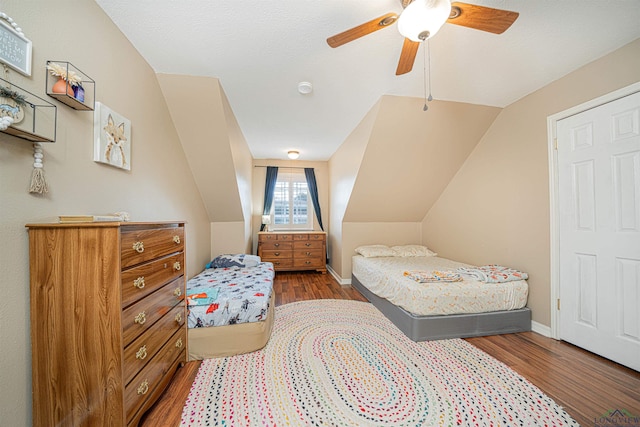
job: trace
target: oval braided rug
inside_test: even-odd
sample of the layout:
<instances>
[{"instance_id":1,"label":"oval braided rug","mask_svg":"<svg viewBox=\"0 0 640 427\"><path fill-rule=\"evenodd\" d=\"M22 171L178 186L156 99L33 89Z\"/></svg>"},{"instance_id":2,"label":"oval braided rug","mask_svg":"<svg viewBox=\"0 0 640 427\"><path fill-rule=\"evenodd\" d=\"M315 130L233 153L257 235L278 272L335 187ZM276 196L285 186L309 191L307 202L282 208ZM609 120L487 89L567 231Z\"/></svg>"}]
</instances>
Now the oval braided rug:
<instances>
[{"instance_id":1,"label":"oval braided rug","mask_svg":"<svg viewBox=\"0 0 640 427\"><path fill-rule=\"evenodd\" d=\"M267 347L254 353L203 361L183 410L181 426L514 426L578 426L565 411L533 385L505 365L463 340L457 339L415 343L409 339L369 303L341 300L314 300L287 304L277 307L273 332Z\"/></svg>"}]
</instances>

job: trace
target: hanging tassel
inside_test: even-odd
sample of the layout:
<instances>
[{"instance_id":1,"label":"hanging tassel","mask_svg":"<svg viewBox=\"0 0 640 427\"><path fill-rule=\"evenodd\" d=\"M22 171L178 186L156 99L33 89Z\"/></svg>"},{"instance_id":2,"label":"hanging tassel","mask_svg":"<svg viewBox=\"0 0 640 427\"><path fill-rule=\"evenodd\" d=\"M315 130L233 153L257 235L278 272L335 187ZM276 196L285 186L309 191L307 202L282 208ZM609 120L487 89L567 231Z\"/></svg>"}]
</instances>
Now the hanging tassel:
<instances>
[{"instance_id":1,"label":"hanging tassel","mask_svg":"<svg viewBox=\"0 0 640 427\"><path fill-rule=\"evenodd\" d=\"M48 192L48 185L46 181L43 166L43 152L42 147L40 143L33 144L34 150L34 168L32 172L31 181L30 185L29 192L32 193L44 194Z\"/></svg>"}]
</instances>

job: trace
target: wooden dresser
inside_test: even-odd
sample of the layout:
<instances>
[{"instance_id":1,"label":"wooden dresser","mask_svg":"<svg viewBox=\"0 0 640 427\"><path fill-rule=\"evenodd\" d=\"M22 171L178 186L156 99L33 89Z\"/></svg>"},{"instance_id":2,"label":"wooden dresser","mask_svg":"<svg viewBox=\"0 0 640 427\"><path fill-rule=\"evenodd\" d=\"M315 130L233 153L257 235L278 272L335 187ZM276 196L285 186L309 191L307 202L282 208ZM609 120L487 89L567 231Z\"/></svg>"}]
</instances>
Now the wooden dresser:
<instances>
[{"instance_id":1,"label":"wooden dresser","mask_svg":"<svg viewBox=\"0 0 640 427\"><path fill-rule=\"evenodd\" d=\"M258 254L263 261L273 262L276 271L316 270L326 274L326 232L312 231L314 232L258 232Z\"/></svg>"},{"instance_id":2,"label":"wooden dresser","mask_svg":"<svg viewBox=\"0 0 640 427\"><path fill-rule=\"evenodd\" d=\"M186 361L185 262L185 241L184 222L145 223L103 222L68 224L27 224L29 234L33 411L33 426L136 426L144 412L154 403L170 381L178 366Z\"/></svg>"}]
</instances>

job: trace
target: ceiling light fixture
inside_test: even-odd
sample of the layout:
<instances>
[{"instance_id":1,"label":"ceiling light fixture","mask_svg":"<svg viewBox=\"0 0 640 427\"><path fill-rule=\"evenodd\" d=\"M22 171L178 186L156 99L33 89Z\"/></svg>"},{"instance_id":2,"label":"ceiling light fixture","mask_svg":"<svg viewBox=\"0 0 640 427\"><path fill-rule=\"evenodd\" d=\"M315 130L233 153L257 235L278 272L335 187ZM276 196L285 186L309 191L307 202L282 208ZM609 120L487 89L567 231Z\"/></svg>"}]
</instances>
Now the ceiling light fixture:
<instances>
[{"instance_id":1,"label":"ceiling light fixture","mask_svg":"<svg viewBox=\"0 0 640 427\"><path fill-rule=\"evenodd\" d=\"M450 16L451 12L451 5L450 0L413 0L403 11L398 19L398 29L401 35L415 42L423 41L435 35Z\"/></svg>"},{"instance_id":2,"label":"ceiling light fixture","mask_svg":"<svg viewBox=\"0 0 640 427\"><path fill-rule=\"evenodd\" d=\"M312 83L304 81L298 84L298 89L299 93L304 94L308 94L312 92L313 90L313 88Z\"/></svg>"},{"instance_id":3,"label":"ceiling light fixture","mask_svg":"<svg viewBox=\"0 0 640 427\"><path fill-rule=\"evenodd\" d=\"M299 151L293 150L289 150L287 154L288 158L294 160L298 158L299 156Z\"/></svg>"}]
</instances>

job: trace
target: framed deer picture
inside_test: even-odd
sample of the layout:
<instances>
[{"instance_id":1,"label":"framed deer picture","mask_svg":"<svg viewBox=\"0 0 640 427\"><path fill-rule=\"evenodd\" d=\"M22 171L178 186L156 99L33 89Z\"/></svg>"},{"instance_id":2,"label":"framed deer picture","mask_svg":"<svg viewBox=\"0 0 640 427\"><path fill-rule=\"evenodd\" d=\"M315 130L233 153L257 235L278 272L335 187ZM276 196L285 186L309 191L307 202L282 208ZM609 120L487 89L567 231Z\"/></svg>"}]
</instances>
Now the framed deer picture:
<instances>
[{"instance_id":1,"label":"framed deer picture","mask_svg":"<svg viewBox=\"0 0 640 427\"><path fill-rule=\"evenodd\" d=\"M131 123L128 119L114 111L100 102L96 102L94 113L94 161L127 170L131 170Z\"/></svg>"}]
</instances>

